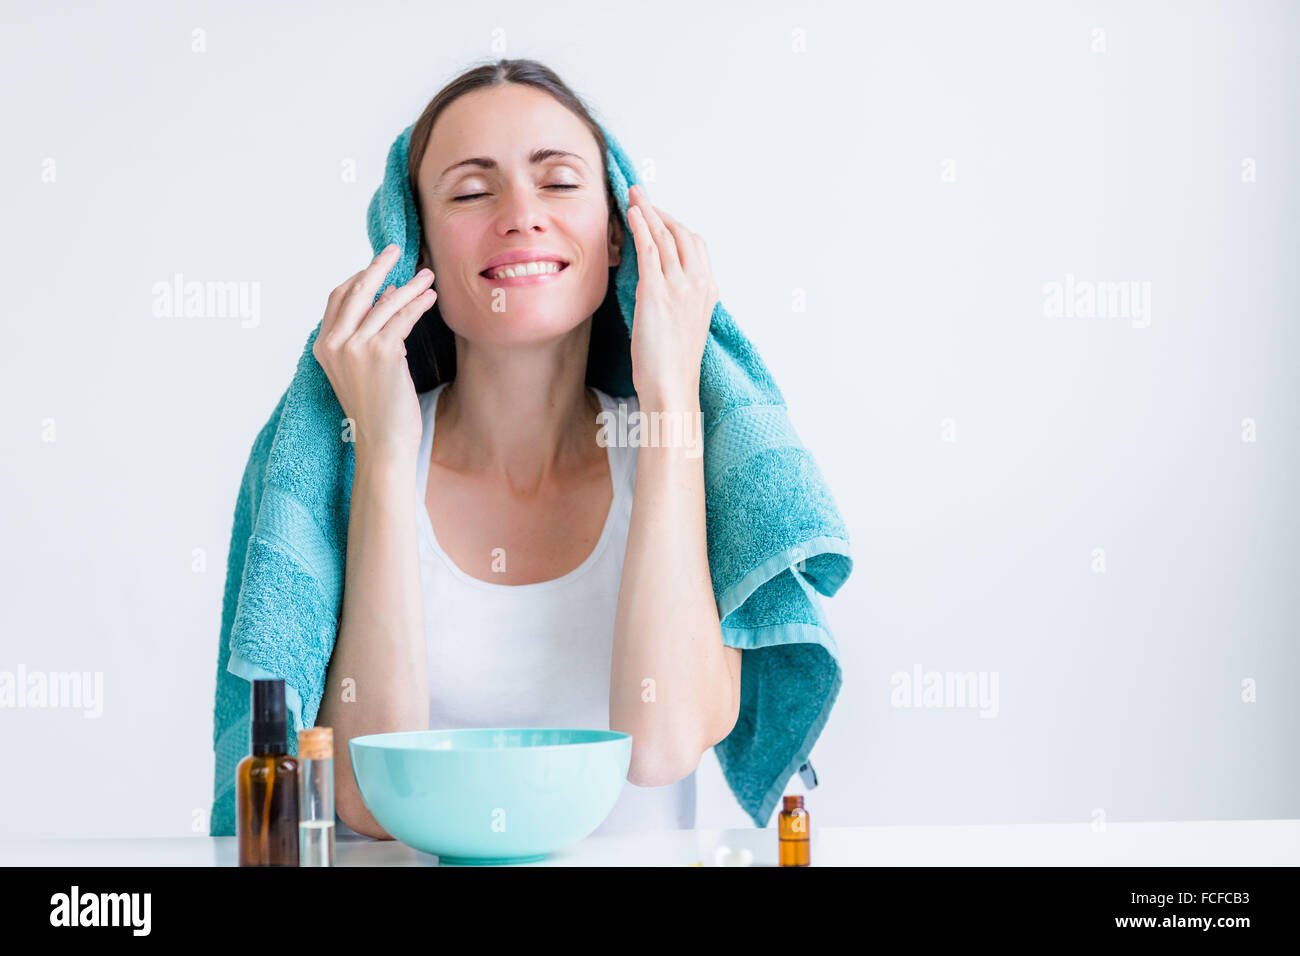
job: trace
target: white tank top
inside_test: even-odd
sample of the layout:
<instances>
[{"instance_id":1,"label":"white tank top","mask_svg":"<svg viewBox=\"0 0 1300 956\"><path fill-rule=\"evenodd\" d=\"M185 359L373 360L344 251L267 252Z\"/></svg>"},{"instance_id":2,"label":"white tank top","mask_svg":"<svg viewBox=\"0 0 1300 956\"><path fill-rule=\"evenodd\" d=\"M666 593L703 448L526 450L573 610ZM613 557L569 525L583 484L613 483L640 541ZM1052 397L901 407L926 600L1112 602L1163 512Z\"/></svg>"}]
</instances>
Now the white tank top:
<instances>
[{"instance_id":1,"label":"white tank top","mask_svg":"<svg viewBox=\"0 0 1300 956\"><path fill-rule=\"evenodd\" d=\"M419 395L424 425L416 479L417 522L430 689L430 729L489 727L560 727L609 729L609 690L614 623L631 513L637 458L637 446L607 446L614 496L600 536L592 552L577 568L548 581L517 585L498 584L472 577L456 565L439 545L425 502L437 399L446 383ZM682 780L662 787L641 788L626 782L614 809L593 835L647 829L687 829L695 827L695 772ZM627 416L639 408L636 396L618 400L594 388L603 408L617 414L619 400L627 404Z\"/></svg>"}]
</instances>

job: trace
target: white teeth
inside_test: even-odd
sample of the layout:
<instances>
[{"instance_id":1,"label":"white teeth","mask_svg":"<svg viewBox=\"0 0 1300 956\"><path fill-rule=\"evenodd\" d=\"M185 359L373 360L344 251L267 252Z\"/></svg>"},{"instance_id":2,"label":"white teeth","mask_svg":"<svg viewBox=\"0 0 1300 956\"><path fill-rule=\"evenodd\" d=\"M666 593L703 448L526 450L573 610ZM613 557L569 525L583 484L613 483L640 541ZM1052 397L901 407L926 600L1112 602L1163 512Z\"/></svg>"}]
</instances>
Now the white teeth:
<instances>
[{"instance_id":1,"label":"white teeth","mask_svg":"<svg viewBox=\"0 0 1300 956\"><path fill-rule=\"evenodd\" d=\"M533 261L524 263L518 263L492 270L488 276L493 279L498 279L528 275L556 273L561 270L561 264L553 261Z\"/></svg>"}]
</instances>

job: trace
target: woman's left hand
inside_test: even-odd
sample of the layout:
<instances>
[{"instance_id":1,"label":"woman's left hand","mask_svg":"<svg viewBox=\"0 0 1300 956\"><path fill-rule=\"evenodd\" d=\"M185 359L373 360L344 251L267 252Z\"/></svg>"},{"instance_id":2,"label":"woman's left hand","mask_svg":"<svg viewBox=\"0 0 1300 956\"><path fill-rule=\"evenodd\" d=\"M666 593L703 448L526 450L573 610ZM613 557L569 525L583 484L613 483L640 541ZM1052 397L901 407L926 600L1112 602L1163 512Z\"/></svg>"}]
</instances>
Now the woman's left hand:
<instances>
[{"instance_id":1,"label":"woman's left hand","mask_svg":"<svg viewBox=\"0 0 1300 956\"><path fill-rule=\"evenodd\" d=\"M700 368L714 307L719 298L704 240L647 201L644 188L638 184L630 187L628 216L638 260L638 281L631 339L631 353L634 386L643 408L679 409L698 405Z\"/></svg>"}]
</instances>

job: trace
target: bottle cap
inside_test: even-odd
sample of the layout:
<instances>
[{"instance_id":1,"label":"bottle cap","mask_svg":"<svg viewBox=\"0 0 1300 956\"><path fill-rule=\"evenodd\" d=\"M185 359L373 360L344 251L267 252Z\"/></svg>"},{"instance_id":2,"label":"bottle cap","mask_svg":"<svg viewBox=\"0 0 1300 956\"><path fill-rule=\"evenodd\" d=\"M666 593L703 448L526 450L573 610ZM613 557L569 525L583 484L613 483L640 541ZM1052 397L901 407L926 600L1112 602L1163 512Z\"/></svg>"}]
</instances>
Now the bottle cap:
<instances>
[{"instance_id":1,"label":"bottle cap","mask_svg":"<svg viewBox=\"0 0 1300 956\"><path fill-rule=\"evenodd\" d=\"M252 693L251 727L252 749L253 754L287 753L287 711L285 699L285 687L283 679L257 679L253 682Z\"/></svg>"},{"instance_id":2,"label":"bottle cap","mask_svg":"<svg viewBox=\"0 0 1300 956\"><path fill-rule=\"evenodd\" d=\"M783 810L791 810L797 808L801 808L805 805L803 795L788 795L783 797Z\"/></svg>"},{"instance_id":3,"label":"bottle cap","mask_svg":"<svg viewBox=\"0 0 1300 956\"><path fill-rule=\"evenodd\" d=\"M298 732L298 759L332 759L333 753L333 743L332 728L317 726Z\"/></svg>"}]
</instances>

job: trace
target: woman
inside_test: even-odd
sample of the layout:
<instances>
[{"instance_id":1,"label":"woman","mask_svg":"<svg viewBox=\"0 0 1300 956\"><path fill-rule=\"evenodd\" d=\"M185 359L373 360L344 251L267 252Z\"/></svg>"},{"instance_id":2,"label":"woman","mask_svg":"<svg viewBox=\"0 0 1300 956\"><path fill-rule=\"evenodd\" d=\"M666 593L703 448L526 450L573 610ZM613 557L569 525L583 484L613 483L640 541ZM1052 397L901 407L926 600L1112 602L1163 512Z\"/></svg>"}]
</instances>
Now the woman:
<instances>
[{"instance_id":1,"label":"woman","mask_svg":"<svg viewBox=\"0 0 1300 956\"><path fill-rule=\"evenodd\" d=\"M634 737L628 784L601 831L694 826L694 770L702 754L730 733L739 712L741 650L724 645L707 560L703 471L698 451L674 442L624 447L604 441L598 413L616 408L615 398L586 384L590 365L621 327L610 278L625 240L606 173L604 135L580 101L550 70L518 59L475 68L433 98L412 131L409 174L423 229L420 270L410 282L374 297L398 257L392 246L332 292L313 350L354 428L355 455L342 612L317 723L337 733L337 813L343 824L361 834L390 839L359 799L344 742L355 735L433 727L514 726L606 726ZM635 392L628 409L698 420L701 359L717 294L703 240L650 202L636 186L628 213L640 271L630 348Z\"/></svg>"}]
</instances>

